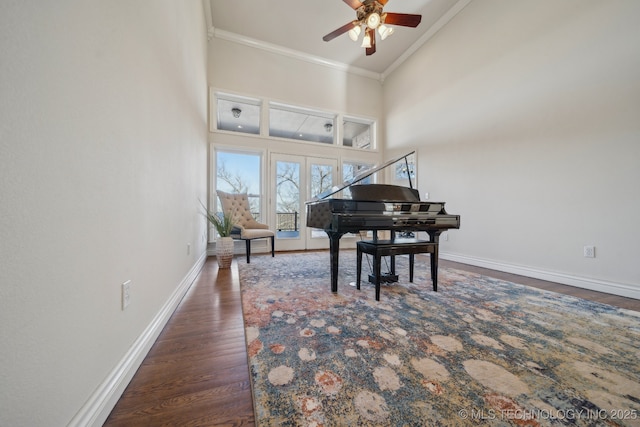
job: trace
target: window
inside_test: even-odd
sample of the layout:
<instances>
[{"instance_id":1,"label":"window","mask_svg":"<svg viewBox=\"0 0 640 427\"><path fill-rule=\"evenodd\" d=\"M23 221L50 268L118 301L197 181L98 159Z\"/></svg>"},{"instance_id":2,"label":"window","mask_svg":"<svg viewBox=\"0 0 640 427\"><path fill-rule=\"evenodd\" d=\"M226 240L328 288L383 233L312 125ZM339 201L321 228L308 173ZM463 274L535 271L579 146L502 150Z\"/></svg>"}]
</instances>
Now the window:
<instances>
[{"instance_id":1,"label":"window","mask_svg":"<svg viewBox=\"0 0 640 427\"><path fill-rule=\"evenodd\" d=\"M270 103L269 108L269 136L329 144L334 144L334 134L335 116L321 112L299 108L277 103Z\"/></svg>"},{"instance_id":2,"label":"window","mask_svg":"<svg viewBox=\"0 0 640 427\"><path fill-rule=\"evenodd\" d=\"M210 122L211 130L258 135L330 145L335 145L362 150L372 150L376 148L375 137L375 120L350 116L344 116L340 113L291 105L278 102L215 91L211 88ZM268 105L268 120L264 110Z\"/></svg>"},{"instance_id":3,"label":"window","mask_svg":"<svg viewBox=\"0 0 640 427\"><path fill-rule=\"evenodd\" d=\"M344 146L370 150L374 148L372 143L373 139L372 134L373 122L357 119L349 118L345 118L343 122L343 144Z\"/></svg>"},{"instance_id":4,"label":"window","mask_svg":"<svg viewBox=\"0 0 640 427\"><path fill-rule=\"evenodd\" d=\"M216 190L232 193L247 193L251 210L256 221L261 222L261 191L262 186L261 181L261 153L239 152L218 150L216 153Z\"/></svg>"},{"instance_id":5,"label":"window","mask_svg":"<svg viewBox=\"0 0 640 427\"><path fill-rule=\"evenodd\" d=\"M406 180L406 182L413 182L415 179L415 154L412 154L402 161L400 161L395 164L395 168L394 181L401 181Z\"/></svg>"},{"instance_id":6,"label":"window","mask_svg":"<svg viewBox=\"0 0 640 427\"><path fill-rule=\"evenodd\" d=\"M260 134L260 129L261 101L256 99L242 97L224 94L216 94L217 129L222 130L254 134Z\"/></svg>"},{"instance_id":7,"label":"window","mask_svg":"<svg viewBox=\"0 0 640 427\"><path fill-rule=\"evenodd\" d=\"M343 163L343 179L345 182L351 180L361 173L371 168L375 165L355 162L347 162L347 161ZM370 176L358 182L361 184L369 184L373 183L372 176ZM343 189L343 198L347 198L349 199L352 197L349 188Z\"/></svg>"}]
</instances>

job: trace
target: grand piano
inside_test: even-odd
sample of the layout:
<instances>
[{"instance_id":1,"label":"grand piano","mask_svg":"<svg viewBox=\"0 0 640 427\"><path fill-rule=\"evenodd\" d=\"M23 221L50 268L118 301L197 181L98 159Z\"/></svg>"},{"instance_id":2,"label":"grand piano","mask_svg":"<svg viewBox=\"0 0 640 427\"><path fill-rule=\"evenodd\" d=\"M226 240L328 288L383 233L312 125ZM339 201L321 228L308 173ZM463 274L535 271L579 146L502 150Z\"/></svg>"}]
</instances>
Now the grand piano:
<instances>
[{"instance_id":1,"label":"grand piano","mask_svg":"<svg viewBox=\"0 0 640 427\"><path fill-rule=\"evenodd\" d=\"M339 243L342 236L347 233L358 233L362 231L372 231L387 230L393 232L414 232L423 231L429 234L431 241L438 242L441 233L449 229L459 229L461 216L448 214L445 210L445 202L420 201L419 192L413 188L409 171L408 157L415 153L414 151L400 157L392 159L380 165L367 170L346 181L340 186L335 186L306 203L306 226L323 230L328 234L330 245L331 280L331 292L337 292ZM404 160L410 187L382 184L360 184L366 177ZM333 198L329 197L349 187L352 199Z\"/></svg>"}]
</instances>

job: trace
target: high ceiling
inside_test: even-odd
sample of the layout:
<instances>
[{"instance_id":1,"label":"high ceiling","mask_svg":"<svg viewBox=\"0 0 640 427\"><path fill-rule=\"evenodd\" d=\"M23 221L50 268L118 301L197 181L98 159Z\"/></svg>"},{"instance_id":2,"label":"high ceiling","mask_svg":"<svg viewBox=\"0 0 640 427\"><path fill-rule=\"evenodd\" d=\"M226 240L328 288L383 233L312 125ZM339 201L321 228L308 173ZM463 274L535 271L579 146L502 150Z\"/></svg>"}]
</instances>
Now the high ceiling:
<instances>
[{"instance_id":1,"label":"high ceiling","mask_svg":"<svg viewBox=\"0 0 640 427\"><path fill-rule=\"evenodd\" d=\"M323 36L356 19L356 12L344 0L210 0L214 36L277 50L284 50L289 54L310 56L320 61L324 61L383 76L421 45L444 25L471 0L389 0L384 7L385 12L416 14L422 15L422 21L417 28L394 26L395 33L382 41L378 36L376 54L365 56L365 49L360 46L362 37L356 42L352 41L346 33L328 42L322 40Z\"/></svg>"}]
</instances>

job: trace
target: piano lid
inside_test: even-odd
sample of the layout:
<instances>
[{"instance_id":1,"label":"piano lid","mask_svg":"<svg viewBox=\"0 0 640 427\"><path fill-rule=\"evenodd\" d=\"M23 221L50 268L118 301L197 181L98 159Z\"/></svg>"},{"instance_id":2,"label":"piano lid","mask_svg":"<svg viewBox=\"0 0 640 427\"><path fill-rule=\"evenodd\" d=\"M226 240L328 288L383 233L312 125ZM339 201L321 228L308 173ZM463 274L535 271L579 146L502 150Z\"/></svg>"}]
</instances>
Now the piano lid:
<instances>
[{"instance_id":1,"label":"piano lid","mask_svg":"<svg viewBox=\"0 0 640 427\"><path fill-rule=\"evenodd\" d=\"M343 190L344 189L361 181L377 172L390 166L404 159L406 162L406 158L415 153L415 150L407 154L390 160L382 164L373 167L362 172L350 179L345 181L339 186L334 186L330 189L324 192L319 194L310 200L309 202L313 202L319 200L324 199ZM408 174L409 181L411 187L411 178Z\"/></svg>"}]
</instances>

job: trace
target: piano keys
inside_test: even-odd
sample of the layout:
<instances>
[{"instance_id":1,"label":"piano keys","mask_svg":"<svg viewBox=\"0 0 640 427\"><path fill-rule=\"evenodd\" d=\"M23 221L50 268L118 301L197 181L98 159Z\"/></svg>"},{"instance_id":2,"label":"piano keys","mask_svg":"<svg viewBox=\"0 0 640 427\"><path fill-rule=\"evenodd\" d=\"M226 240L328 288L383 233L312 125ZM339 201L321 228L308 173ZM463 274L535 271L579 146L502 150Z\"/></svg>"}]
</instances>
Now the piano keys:
<instances>
[{"instance_id":1,"label":"piano keys","mask_svg":"<svg viewBox=\"0 0 640 427\"><path fill-rule=\"evenodd\" d=\"M448 214L445 209L445 202L420 201L418 191L413 188L409 179L410 187L382 184L356 184L367 177L399 161L404 160L414 152L402 156L368 170L339 187L335 187L306 203L306 226L321 229L328 234L330 246L331 282L331 292L337 292L339 241L344 234L365 231L389 230L393 233L409 231L413 232L424 231L430 236L430 240L437 243L442 232L451 229L459 229L461 216ZM348 187L353 199L328 198Z\"/></svg>"}]
</instances>

